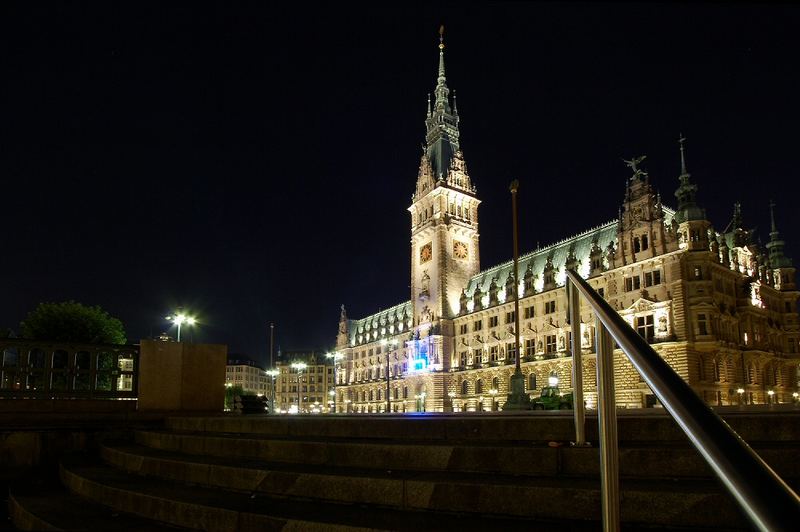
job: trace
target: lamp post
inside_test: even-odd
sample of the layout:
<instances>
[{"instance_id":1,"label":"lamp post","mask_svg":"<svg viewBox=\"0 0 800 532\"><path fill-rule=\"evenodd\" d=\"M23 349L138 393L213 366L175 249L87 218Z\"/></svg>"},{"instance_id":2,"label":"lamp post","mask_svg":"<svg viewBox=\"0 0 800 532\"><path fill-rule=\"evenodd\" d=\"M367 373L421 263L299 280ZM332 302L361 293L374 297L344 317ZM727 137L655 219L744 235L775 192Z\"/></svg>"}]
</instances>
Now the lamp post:
<instances>
[{"instance_id":1,"label":"lamp post","mask_svg":"<svg viewBox=\"0 0 800 532\"><path fill-rule=\"evenodd\" d=\"M182 309L180 307L174 315L166 316L166 319L176 325L177 325L177 342L181 342L181 330L182 324L193 325L196 323L196 319L183 313Z\"/></svg>"},{"instance_id":2,"label":"lamp post","mask_svg":"<svg viewBox=\"0 0 800 532\"><path fill-rule=\"evenodd\" d=\"M494 388L493 388L489 390L489 394L491 395L491 399L492 403L491 407L491 411L496 411L496 404L495 399L498 392L498 390Z\"/></svg>"},{"instance_id":3,"label":"lamp post","mask_svg":"<svg viewBox=\"0 0 800 532\"><path fill-rule=\"evenodd\" d=\"M745 390L744 389L740 387L736 391L738 395L739 405L741 406L743 403L743 394Z\"/></svg>"},{"instance_id":4,"label":"lamp post","mask_svg":"<svg viewBox=\"0 0 800 532\"><path fill-rule=\"evenodd\" d=\"M300 414L301 412L301 407L302 403L301 398L301 379L302 371L306 369L308 365L304 362L295 362L290 365L293 369L297 370L298 375L297 379L298 399L298 406L297 413Z\"/></svg>"},{"instance_id":5,"label":"lamp post","mask_svg":"<svg viewBox=\"0 0 800 532\"><path fill-rule=\"evenodd\" d=\"M454 400L457 394L453 391L451 391L447 394L450 400L450 408L452 412L455 412L455 405Z\"/></svg>"},{"instance_id":6,"label":"lamp post","mask_svg":"<svg viewBox=\"0 0 800 532\"><path fill-rule=\"evenodd\" d=\"M339 352L330 352L325 355L327 359L328 358L333 360L334 368L334 384L332 392L333 399L334 405L334 412L336 412L336 395L335 391L338 384L338 361L346 357L345 355Z\"/></svg>"},{"instance_id":7,"label":"lamp post","mask_svg":"<svg viewBox=\"0 0 800 532\"><path fill-rule=\"evenodd\" d=\"M276 399L276 388L275 390L276 382L276 378L279 373L279 371L275 369L271 369L267 371L266 370L266 374L271 377L272 388L271 389L271 408L273 415L276 411L275 405Z\"/></svg>"},{"instance_id":8,"label":"lamp post","mask_svg":"<svg viewBox=\"0 0 800 532\"><path fill-rule=\"evenodd\" d=\"M774 397L775 393L774 390L769 390L767 391L768 397L768 404L774 404Z\"/></svg>"},{"instance_id":9,"label":"lamp post","mask_svg":"<svg viewBox=\"0 0 800 532\"><path fill-rule=\"evenodd\" d=\"M510 379L511 389L503 410L527 410L531 409L530 399L524 390L525 378L521 371L520 363L521 359L520 332L519 293L519 277L518 273L519 265L518 240L517 205L517 194L519 186L518 180L514 180L510 185L512 200L513 240L513 264L515 333L516 357L514 372Z\"/></svg>"},{"instance_id":10,"label":"lamp post","mask_svg":"<svg viewBox=\"0 0 800 532\"><path fill-rule=\"evenodd\" d=\"M335 413L335 400L336 392L334 389L330 389L328 393L330 397L329 402L328 400L329 413L331 412Z\"/></svg>"},{"instance_id":11,"label":"lamp post","mask_svg":"<svg viewBox=\"0 0 800 532\"><path fill-rule=\"evenodd\" d=\"M386 350L386 414L391 412L390 382L390 377L389 373L390 365L390 351L389 346L391 346L392 350L396 349L398 344L397 340L393 340L389 341L385 339L381 339L380 343Z\"/></svg>"}]
</instances>

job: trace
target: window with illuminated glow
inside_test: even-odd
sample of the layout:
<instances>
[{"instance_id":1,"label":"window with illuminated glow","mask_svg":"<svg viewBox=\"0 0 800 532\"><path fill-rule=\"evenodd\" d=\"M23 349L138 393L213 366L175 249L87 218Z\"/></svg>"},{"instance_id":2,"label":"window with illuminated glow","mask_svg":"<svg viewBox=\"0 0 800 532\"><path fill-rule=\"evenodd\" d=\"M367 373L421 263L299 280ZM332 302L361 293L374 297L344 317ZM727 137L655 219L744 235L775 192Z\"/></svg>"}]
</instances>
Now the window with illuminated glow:
<instances>
[{"instance_id":1,"label":"window with illuminated glow","mask_svg":"<svg viewBox=\"0 0 800 532\"><path fill-rule=\"evenodd\" d=\"M556 352L556 335L547 335L545 339L546 341L546 347L545 352L549 354Z\"/></svg>"},{"instance_id":2,"label":"window with illuminated glow","mask_svg":"<svg viewBox=\"0 0 800 532\"><path fill-rule=\"evenodd\" d=\"M641 337L645 339L649 342L653 342L655 330L654 327L654 319L653 314L646 314L648 315L640 316L636 317L636 329L638 333Z\"/></svg>"}]
</instances>

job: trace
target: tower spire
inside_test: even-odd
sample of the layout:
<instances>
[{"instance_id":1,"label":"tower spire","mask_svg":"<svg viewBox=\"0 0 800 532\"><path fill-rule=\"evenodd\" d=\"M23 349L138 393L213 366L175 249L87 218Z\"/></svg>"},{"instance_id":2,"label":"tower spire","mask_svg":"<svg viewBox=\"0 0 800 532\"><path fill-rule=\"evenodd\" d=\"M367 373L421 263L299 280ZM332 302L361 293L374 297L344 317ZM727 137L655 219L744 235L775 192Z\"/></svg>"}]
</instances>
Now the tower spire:
<instances>
[{"instance_id":1,"label":"tower spire","mask_svg":"<svg viewBox=\"0 0 800 532\"><path fill-rule=\"evenodd\" d=\"M687 171L686 165L685 152L685 148L684 144L687 139L680 133L678 141L679 140L681 160L681 177L686 176L687 178L691 175Z\"/></svg>"},{"instance_id":2,"label":"tower spire","mask_svg":"<svg viewBox=\"0 0 800 532\"><path fill-rule=\"evenodd\" d=\"M770 235L771 239L776 239L778 235L778 231L776 227L774 212L775 203L771 199L770 204L771 227L771 231ZM775 237L773 238L773 234Z\"/></svg>"},{"instance_id":3,"label":"tower spire","mask_svg":"<svg viewBox=\"0 0 800 532\"><path fill-rule=\"evenodd\" d=\"M771 268L792 268L792 260L784 255L785 242L780 239L775 221L774 212L775 203L770 200L771 227L770 240L766 245L768 252L769 262Z\"/></svg>"},{"instance_id":4,"label":"tower spire","mask_svg":"<svg viewBox=\"0 0 800 532\"><path fill-rule=\"evenodd\" d=\"M705 220L705 212L697 205L696 196L698 187L694 184L690 182L690 175L686 169L685 146L686 139L681 133L678 140L680 149L681 163L681 173L679 177L680 184L674 194L678 200L678 208L674 216L675 220L679 223L686 221L701 220Z\"/></svg>"},{"instance_id":5,"label":"tower spire","mask_svg":"<svg viewBox=\"0 0 800 532\"><path fill-rule=\"evenodd\" d=\"M441 25L439 29L439 59L438 80L439 84L445 84L445 76L444 57L443 53L445 46L443 41L444 29L444 25Z\"/></svg>"},{"instance_id":6,"label":"tower spire","mask_svg":"<svg viewBox=\"0 0 800 532\"><path fill-rule=\"evenodd\" d=\"M455 154L459 152L459 118L449 100L450 90L446 83L444 60L444 26L439 27L439 63L437 79L432 106L429 106L426 122L426 143L431 164L435 179L446 178L449 172L452 160Z\"/></svg>"}]
</instances>

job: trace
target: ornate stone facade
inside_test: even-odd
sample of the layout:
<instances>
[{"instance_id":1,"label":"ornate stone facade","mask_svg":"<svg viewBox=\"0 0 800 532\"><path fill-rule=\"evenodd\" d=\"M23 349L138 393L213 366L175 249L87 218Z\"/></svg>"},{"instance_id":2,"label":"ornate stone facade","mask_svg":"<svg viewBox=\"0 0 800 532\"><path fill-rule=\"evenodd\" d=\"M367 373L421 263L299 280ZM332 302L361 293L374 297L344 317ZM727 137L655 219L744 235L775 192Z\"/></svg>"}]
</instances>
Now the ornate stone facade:
<instances>
[{"instance_id":1,"label":"ornate stone facade","mask_svg":"<svg viewBox=\"0 0 800 532\"><path fill-rule=\"evenodd\" d=\"M460 145L456 104L447 87L444 66L444 45L440 43L439 69L434 103L428 102L426 122L427 136L411 207L411 300L363 319L349 320L343 306L338 335L337 411L356 412L411 411L475 411L501 408L507 395L517 353L521 353L527 391L535 398L551 376L558 376L563 392L571 389L570 333L566 318L565 269L576 269L635 328L708 403L717 405L747 403L788 402L796 399L800 336L794 266L786 256L773 218L769 242L764 250L744 224L738 203L732 220L722 232L716 231L696 201L697 190L686 168L684 139L680 139L681 172L678 178L677 210L669 209L653 191L641 157L626 161L631 170L618 218L560 242L520 256L518 282L511 262L480 271L477 191L469 175ZM626 407L653 406L656 399L620 350L615 352L617 402ZM595 405L594 317L585 305L581 310L581 347L585 353L584 382L587 406ZM514 341L514 287L520 297L520 346Z\"/></svg>"}]
</instances>

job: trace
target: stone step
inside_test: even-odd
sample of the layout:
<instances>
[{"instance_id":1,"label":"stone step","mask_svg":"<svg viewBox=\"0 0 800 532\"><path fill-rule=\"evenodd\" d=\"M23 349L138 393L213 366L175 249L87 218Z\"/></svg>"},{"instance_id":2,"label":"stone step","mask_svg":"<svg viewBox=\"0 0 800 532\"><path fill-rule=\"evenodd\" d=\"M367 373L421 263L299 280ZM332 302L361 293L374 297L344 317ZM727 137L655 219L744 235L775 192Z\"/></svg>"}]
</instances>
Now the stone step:
<instances>
[{"instance_id":1,"label":"stone step","mask_svg":"<svg viewBox=\"0 0 800 532\"><path fill-rule=\"evenodd\" d=\"M251 433L246 434L139 430L134 433L137 444L157 449L196 455L339 467L426 471L447 471L542 476L582 476L597 477L599 473L599 449L592 447L552 446L542 442L537 443L479 440L419 440L410 438L389 440L329 437L322 439L279 436ZM687 444L640 444L620 447L620 473L623 477L712 478L712 472L696 450ZM756 449L768 464L787 480L800 479L800 461L794 460L800 445L778 443Z\"/></svg>"},{"instance_id":2,"label":"stone step","mask_svg":"<svg viewBox=\"0 0 800 532\"><path fill-rule=\"evenodd\" d=\"M253 532L267 530L346 531L369 530L432 530L453 531L553 529L583 531L596 530L599 523L576 520L541 520L491 516L474 513L468 515L444 512L423 512L353 504L336 504L327 502L295 500L284 497L273 497L259 493L245 493L189 485L179 482L130 474L96 462L87 457L73 455L62 460L60 468L61 481L71 492L121 512L132 513L148 519L196 530ZM509 504L514 498L513 494L509 494Z\"/></svg>"},{"instance_id":3,"label":"stone step","mask_svg":"<svg viewBox=\"0 0 800 532\"><path fill-rule=\"evenodd\" d=\"M180 431L255 434L289 437L324 437L390 440L409 438L440 441L489 440L521 441L532 443L554 441L568 442L574 440L574 424L571 411L534 411L469 414L395 415L275 416L242 416L224 415L209 417L168 417L165 423L167 429ZM766 442L800 442L800 408L793 405L776 405L753 411L732 407L722 407L715 409L740 436L749 443ZM618 411L618 434L620 443L639 442L664 442L687 443L688 439L663 409L639 409ZM597 418L591 411L586 418L586 433L588 441L598 441Z\"/></svg>"},{"instance_id":4,"label":"stone step","mask_svg":"<svg viewBox=\"0 0 800 532\"><path fill-rule=\"evenodd\" d=\"M599 479L552 477L545 478L450 472L337 468L308 464L269 463L252 460L190 456L180 453L162 451L135 445L106 443L102 449L102 456L111 465L132 473L186 483L238 491L251 496L313 501L323 503L355 503L394 509L494 516L589 522L600 521ZM715 482L705 479L662 479L658 480L622 479L621 514L623 521L633 526L735 527L742 521L733 503Z\"/></svg>"},{"instance_id":5,"label":"stone step","mask_svg":"<svg viewBox=\"0 0 800 532\"><path fill-rule=\"evenodd\" d=\"M8 502L9 516L16 530L40 530L67 531L84 530L126 532L173 532L186 529L165 525L130 514L122 513L108 507L92 503L80 496L70 493L62 487L57 486L17 487L10 491Z\"/></svg>"}]
</instances>

